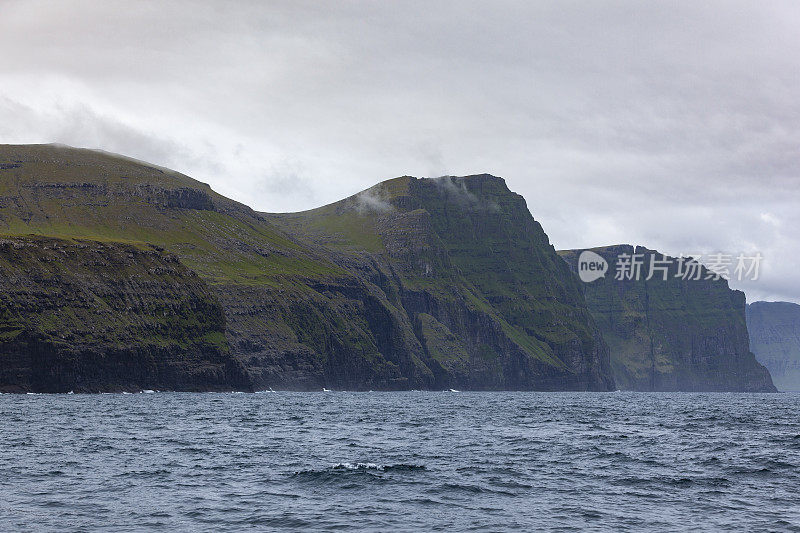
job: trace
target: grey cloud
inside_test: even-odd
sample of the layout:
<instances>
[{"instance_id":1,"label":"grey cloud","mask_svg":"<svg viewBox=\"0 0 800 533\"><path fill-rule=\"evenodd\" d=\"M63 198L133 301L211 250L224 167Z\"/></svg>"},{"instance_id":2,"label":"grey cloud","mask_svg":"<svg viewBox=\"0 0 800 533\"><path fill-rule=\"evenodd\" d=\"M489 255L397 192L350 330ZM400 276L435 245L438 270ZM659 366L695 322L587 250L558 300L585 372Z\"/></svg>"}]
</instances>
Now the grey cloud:
<instances>
[{"instance_id":1,"label":"grey cloud","mask_svg":"<svg viewBox=\"0 0 800 533\"><path fill-rule=\"evenodd\" d=\"M425 176L489 173L505 177L511 189L520 192L557 247L570 248L629 242L675 254L692 250L762 251L765 258L763 279L743 286L751 297L779 297L800 301L800 283L791 271L800 251L797 208L800 197L800 5L793 1L608 1L591 3L574 1L312 2L73 2L11 1L0 6L0 142L57 142L101 148L176 168L261 211L306 210L359 192L379 180L406 174ZM769 212L779 225L763 221L761 214Z\"/></svg>"},{"instance_id":2,"label":"grey cloud","mask_svg":"<svg viewBox=\"0 0 800 533\"><path fill-rule=\"evenodd\" d=\"M264 173L257 185L257 190L263 190L265 194L278 198L289 195L297 197L301 197L311 201L315 201L315 194L313 181L306 175L307 171L302 164L295 161L287 160L273 163L270 169Z\"/></svg>"},{"instance_id":3,"label":"grey cloud","mask_svg":"<svg viewBox=\"0 0 800 533\"><path fill-rule=\"evenodd\" d=\"M0 96L0 114L3 118L0 133L6 142L28 142L57 143L88 148L96 148L132 157L164 166L175 166L188 161L196 163L202 161L189 148L177 142L159 136L157 132L142 131L127 125L113 117L103 116L99 114L86 104L66 105L58 105L49 109L37 109L17 102L6 96ZM220 171L210 161L204 161L213 171Z\"/></svg>"}]
</instances>

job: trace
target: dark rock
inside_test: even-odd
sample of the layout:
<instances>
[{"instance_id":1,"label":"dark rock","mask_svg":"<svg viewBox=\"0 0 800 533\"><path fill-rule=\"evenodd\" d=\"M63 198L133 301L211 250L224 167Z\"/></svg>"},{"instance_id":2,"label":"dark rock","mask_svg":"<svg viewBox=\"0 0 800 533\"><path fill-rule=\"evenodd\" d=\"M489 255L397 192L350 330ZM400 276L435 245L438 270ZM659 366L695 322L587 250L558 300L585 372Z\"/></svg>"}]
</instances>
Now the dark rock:
<instances>
[{"instance_id":1,"label":"dark rock","mask_svg":"<svg viewBox=\"0 0 800 533\"><path fill-rule=\"evenodd\" d=\"M0 390L14 392L85 392L155 390L250 390L250 384L240 364L232 357L225 339L225 320L222 308L202 280L172 257L148 247L88 241L71 241L40 237L8 237L0 241Z\"/></svg>"}]
</instances>

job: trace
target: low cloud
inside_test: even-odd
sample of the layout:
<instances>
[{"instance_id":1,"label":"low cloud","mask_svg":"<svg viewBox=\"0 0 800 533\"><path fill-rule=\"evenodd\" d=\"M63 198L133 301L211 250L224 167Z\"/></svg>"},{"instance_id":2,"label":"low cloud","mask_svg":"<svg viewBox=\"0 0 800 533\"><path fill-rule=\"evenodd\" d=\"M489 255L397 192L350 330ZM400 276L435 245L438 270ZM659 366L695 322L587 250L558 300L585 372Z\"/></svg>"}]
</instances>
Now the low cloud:
<instances>
[{"instance_id":1,"label":"low cloud","mask_svg":"<svg viewBox=\"0 0 800 533\"><path fill-rule=\"evenodd\" d=\"M492 212L498 212L501 208L494 202L480 199L467 188L465 181L461 178L454 176L442 176L434 179L434 182L443 194L469 208Z\"/></svg>"},{"instance_id":2,"label":"low cloud","mask_svg":"<svg viewBox=\"0 0 800 533\"><path fill-rule=\"evenodd\" d=\"M384 199L379 188L378 189L372 188L373 189L366 190L356 195L354 201L356 210L361 214L374 213L386 213L394 210L394 206Z\"/></svg>"},{"instance_id":3,"label":"low cloud","mask_svg":"<svg viewBox=\"0 0 800 533\"><path fill-rule=\"evenodd\" d=\"M459 202L472 205L477 205L479 202L477 197L467 189L464 181L452 176L443 176L435 178L434 182L438 188L442 191L442 193L454 199Z\"/></svg>"}]
</instances>

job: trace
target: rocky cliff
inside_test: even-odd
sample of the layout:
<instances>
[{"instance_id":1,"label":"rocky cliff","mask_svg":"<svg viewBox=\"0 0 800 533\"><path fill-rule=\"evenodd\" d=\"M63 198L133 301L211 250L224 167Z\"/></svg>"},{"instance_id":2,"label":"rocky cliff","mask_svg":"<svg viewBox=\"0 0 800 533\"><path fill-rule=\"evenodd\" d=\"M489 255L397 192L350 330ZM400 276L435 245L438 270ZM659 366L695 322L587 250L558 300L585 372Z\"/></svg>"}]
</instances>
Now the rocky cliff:
<instances>
[{"instance_id":1,"label":"rocky cliff","mask_svg":"<svg viewBox=\"0 0 800 533\"><path fill-rule=\"evenodd\" d=\"M755 302L747 306L747 322L750 339L750 348L759 362L768 369L777 388L783 391L800 391L800 305L787 302Z\"/></svg>"},{"instance_id":2,"label":"rocky cliff","mask_svg":"<svg viewBox=\"0 0 800 533\"><path fill-rule=\"evenodd\" d=\"M540 225L531 216L522 197L509 191L503 179L488 175L420 179L407 176L390 180L345 200L308 212L284 215L267 215L271 221L296 237L328 249L332 261L378 286L390 306L397 310L412 334L407 334L418 356L431 371L436 388L580 390L607 390L613 387L606 348L586 307L575 279L553 249Z\"/></svg>"},{"instance_id":3,"label":"rocky cliff","mask_svg":"<svg viewBox=\"0 0 800 533\"><path fill-rule=\"evenodd\" d=\"M591 249L610 265L605 276L583 285L588 305L610 349L612 367L616 383L621 389L647 391L775 391L768 371L758 362L750 351L748 333L745 320L745 297L742 292L729 289L725 279L710 279L711 273L693 260L683 262L642 247L622 245ZM631 269L621 268L628 279L615 279L620 269L620 256L630 258L639 253L640 271L637 277ZM559 252L574 271L578 272L581 249Z\"/></svg>"},{"instance_id":4,"label":"rocky cliff","mask_svg":"<svg viewBox=\"0 0 800 533\"><path fill-rule=\"evenodd\" d=\"M318 389L322 387L358 390L428 388L606 390L613 387L607 352L575 281L518 195L510 193L501 179L487 176L432 180L399 177L334 205L290 216L261 214L215 193L207 186L175 172L105 153L42 145L0 147L0 233L12 236L37 235L104 246L164 250L177 269L222 310L215 336L197 330L198 338L213 339L224 371L208 372L228 382L192 380L207 363L188 359L181 386L155 385L144 388ZM51 340L66 335L84 346L69 353L97 353L97 359L73 357L89 367L127 342L126 332L140 336L140 330L123 328L97 344L79 322L57 322L50 331ZM192 308L194 297L182 303L183 288L176 285L171 304L160 307L170 318L173 306ZM48 295L41 293L42 302L26 304L27 318L2 327L33 323ZM128 387L121 379L85 386L86 391ZM187 330L163 342L185 347L194 336ZM54 389L75 388L76 378L59 370L54 374L68 376ZM102 308L99 301L86 299L86 314ZM88 287L95 272L81 269ZM141 330L150 330L143 310Z\"/></svg>"},{"instance_id":5,"label":"rocky cliff","mask_svg":"<svg viewBox=\"0 0 800 533\"><path fill-rule=\"evenodd\" d=\"M146 389L177 390L223 390L248 387L243 367L232 357L225 336L225 319L223 310L205 283L173 257L154 247L29 236L0 238L0 391L50 392L135 391Z\"/></svg>"}]
</instances>

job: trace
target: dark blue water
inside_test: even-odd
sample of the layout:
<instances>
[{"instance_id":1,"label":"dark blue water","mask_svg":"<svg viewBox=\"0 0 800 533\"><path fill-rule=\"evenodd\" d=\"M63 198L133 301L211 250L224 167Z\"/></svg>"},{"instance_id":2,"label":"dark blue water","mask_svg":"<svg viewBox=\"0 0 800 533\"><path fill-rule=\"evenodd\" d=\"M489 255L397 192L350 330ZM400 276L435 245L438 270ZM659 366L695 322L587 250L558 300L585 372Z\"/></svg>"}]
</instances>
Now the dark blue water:
<instances>
[{"instance_id":1,"label":"dark blue water","mask_svg":"<svg viewBox=\"0 0 800 533\"><path fill-rule=\"evenodd\" d=\"M564 530L800 529L800 394L765 395L729 394L409 393L325 393L74 395L0 395L0 530L210 531L285 528L299 530L478 530L509 531L537 528Z\"/></svg>"}]
</instances>

